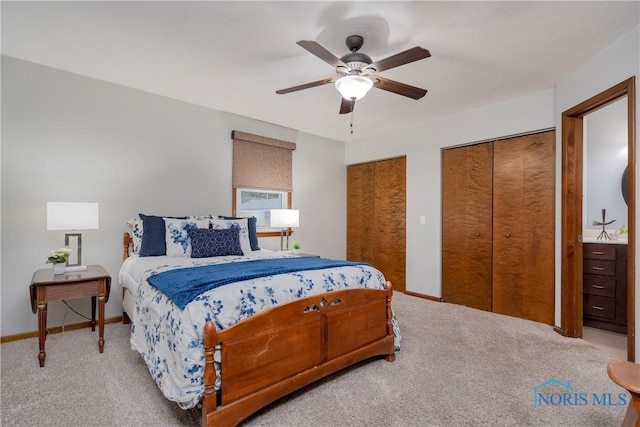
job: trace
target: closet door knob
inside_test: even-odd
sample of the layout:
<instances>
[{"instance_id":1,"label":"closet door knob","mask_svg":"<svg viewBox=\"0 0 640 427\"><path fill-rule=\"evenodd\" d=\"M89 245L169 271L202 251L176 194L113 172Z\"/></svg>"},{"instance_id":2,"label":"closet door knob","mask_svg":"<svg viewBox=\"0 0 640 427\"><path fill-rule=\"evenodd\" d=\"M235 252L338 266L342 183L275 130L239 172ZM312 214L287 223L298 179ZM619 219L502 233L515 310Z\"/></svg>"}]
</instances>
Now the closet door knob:
<instances>
[{"instance_id":1,"label":"closet door knob","mask_svg":"<svg viewBox=\"0 0 640 427\"><path fill-rule=\"evenodd\" d=\"M507 238L510 238L511 237L510 233L508 233L504 236Z\"/></svg>"},{"instance_id":2,"label":"closet door knob","mask_svg":"<svg viewBox=\"0 0 640 427\"><path fill-rule=\"evenodd\" d=\"M481 234L479 233L475 233L476 238L477 237L480 237Z\"/></svg>"}]
</instances>

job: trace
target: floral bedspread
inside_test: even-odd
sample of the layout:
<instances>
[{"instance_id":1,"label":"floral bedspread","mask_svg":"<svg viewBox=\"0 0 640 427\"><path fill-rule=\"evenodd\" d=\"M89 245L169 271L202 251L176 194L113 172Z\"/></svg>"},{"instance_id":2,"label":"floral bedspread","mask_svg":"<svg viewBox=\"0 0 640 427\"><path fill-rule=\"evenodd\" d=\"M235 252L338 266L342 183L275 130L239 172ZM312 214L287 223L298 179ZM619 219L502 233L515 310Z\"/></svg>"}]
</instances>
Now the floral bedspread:
<instances>
[{"instance_id":1,"label":"floral bedspread","mask_svg":"<svg viewBox=\"0 0 640 427\"><path fill-rule=\"evenodd\" d=\"M291 255L270 251L255 251L248 257L233 256L195 259L183 257L129 257L123 264L119 275L120 283L132 291L136 302L135 313L131 314L131 344L142 356L152 376L167 399L177 402L184 409L192 408L200 402L204 388L203 383L204 361L203 343L204 325L211 319L219 331L255 314L278 304L320 293L349 288L363 288L383 289L386 282L381 272L368 265L350 266L299 272L248 280L216 288L197 297L182 310L175 306L165 295L148 284L146 280L150 275L163 271L191 266L230 262L242 262L252 259L281 257ZM393 322L396 350L399 350L401 335L394 315ZM216 362L219 362L219 355L216 351Z\"/></svg>"}]
</instances>

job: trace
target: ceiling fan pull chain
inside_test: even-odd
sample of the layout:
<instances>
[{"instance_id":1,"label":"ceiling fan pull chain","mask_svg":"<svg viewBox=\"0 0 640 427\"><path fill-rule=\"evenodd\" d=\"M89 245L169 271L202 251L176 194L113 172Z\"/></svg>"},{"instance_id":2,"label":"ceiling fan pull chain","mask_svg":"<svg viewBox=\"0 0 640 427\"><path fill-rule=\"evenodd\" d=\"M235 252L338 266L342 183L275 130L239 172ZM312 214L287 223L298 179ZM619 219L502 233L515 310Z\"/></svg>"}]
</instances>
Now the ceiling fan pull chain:
<instances>
[{"instance_id":1,"label":"ceiling fan pull chain","mask_svg":"<svg viewBox=\"0 0 640 427\"><path fill-rule=\"evenodd\" d=\"M353 120L354 112L352 108L351 112L350 129L350 133L353 134Z\"/></svg>"}]
</instances>

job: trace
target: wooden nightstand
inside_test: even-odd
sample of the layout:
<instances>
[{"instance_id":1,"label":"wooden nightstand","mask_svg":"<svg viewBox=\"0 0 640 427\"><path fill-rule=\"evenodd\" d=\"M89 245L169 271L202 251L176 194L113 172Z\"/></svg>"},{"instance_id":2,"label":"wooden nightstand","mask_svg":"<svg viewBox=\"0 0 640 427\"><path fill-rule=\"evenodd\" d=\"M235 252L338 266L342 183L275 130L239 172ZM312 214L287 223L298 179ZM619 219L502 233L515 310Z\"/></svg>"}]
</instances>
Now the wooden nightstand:
<instances>
[{"instance_id":1,"label":"wooden nightstand","mask_svg":"<svg viewBox=\"0 0 640 427\"><path fill-rule=\"evenodd\" d=\"M30 286L31 305L33 313L38 313L39 351L38 356L40 367L44 367L46 355L45 349L47 314L47 302L56 301L92 297L92 331L95 331L96 298L98 303L98 316L99 338L98 343L100 354L104 348L104 309L110 293L111 278L104 268L98 265L90 265L83 271L76 271L55 275L52 268L37 270L34 274Z\"/></svg>"}]
</instances>

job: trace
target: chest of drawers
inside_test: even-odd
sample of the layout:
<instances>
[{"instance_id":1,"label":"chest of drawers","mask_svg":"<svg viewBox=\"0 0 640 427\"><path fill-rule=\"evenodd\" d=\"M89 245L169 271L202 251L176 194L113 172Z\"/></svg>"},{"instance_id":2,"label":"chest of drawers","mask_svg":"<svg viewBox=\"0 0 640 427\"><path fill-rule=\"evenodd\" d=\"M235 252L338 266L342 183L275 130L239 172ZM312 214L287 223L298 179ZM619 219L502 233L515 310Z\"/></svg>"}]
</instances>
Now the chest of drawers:
<instances>
[{"instance_id":1,"label":"chest of drawers","mask_svg":"<svg viewBox=\"0 0 640 427\"><path fill-rule=\"evenodd\" d=\"M583 248L583 325L625 334L627 330L627 246L622 244L584 243Z\"/></svg>"}]
</instances>

